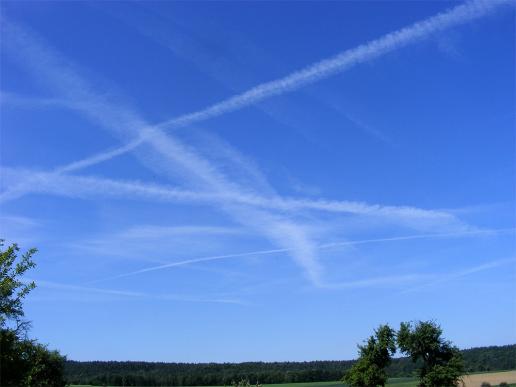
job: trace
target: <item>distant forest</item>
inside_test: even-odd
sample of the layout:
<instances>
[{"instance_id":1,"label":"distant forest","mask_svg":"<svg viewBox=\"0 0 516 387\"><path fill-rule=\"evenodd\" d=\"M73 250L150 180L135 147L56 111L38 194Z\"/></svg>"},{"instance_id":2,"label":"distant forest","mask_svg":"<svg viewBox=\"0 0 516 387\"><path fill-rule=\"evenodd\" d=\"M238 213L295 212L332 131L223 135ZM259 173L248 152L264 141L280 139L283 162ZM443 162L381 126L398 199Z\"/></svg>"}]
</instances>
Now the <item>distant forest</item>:
<instances>
[{"instance_id":1,"label":"distant forest","mask_svg":"<svg viewBox=\"0 0 516 387\"><path fill-rule=\"evenodd\" d=\"M231 385L232 381L246 379L254 384L303 382L340 380L345 372L354 364L353 360L342 361L280 362L211 363L178 363L95 361L88 362L66 361L65 372L67 381L72 384L82 384L120 386L176 386ZM462 352L468 372L490 371L516 369L516 344L511 345L475 348L464 350ZM412 376L415 370L414 364L407 358L399 358L393 360L388 372L391 377Z\"/></svg>"}]
</instances>

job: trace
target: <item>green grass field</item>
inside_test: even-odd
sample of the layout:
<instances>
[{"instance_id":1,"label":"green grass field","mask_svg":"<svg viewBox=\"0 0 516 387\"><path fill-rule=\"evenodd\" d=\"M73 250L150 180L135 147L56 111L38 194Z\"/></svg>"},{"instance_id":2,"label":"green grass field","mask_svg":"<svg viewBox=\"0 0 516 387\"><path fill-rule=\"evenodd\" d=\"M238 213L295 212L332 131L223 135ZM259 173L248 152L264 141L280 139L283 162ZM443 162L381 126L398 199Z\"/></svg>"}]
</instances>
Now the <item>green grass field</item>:
<instances>
[{"instance_id":1,"label":"green grass field","mask_svg":"<svg viewBox=\"0 0 516 387\"><path fill-rule=\"evenodd\" d=\"M263 385L266 387L344 387L343 383L337 381L335 382L317 382L299 383L281 384L277 384ZM417 387L417 378L393 378L389 380L388 385L392 386L403 387Z\"/></svg>"},{"instance_id":2,"label":"green grass field","mask_svg":"<svg viewBox=\"0 0 516 387\"><path fill-rule=\"evenodd\" d=\"M262 386L266 387L344 387L343 383L336 381L330 382L313 382L299 383L277 384L268 384ZM388 385L400 387L416 387L416 378L394 378L389 381ZM84 386L70 386L73 387L91 387L89 386ZM198 386L196 387L202 387ZM207 386L202 386L203 387Z\"/></svg>"},{"instance_id":3,"label":"green grass field","mask_svg":"<svg viewBox=\"0 0 516 387\"><path fill-rule=\"evenodd\" d=\"M266 387L345 387L343 383L336 381L331 382L312 382L300 383L278 384L266 384L262 386ZM417 387L417 378L406 377L402 378L393 378L389 379L388 386L404 387ZM484 381L488 381L494 376L507 375L507 378L502 377L502 380L508 381L512 378L508 376L514 373L514 371L510 371L500 372L495 372L472 374L477 376L484 375L486 378L480 378ZM78 385L70 386L71 387L92 387L90 386ZM512 383L508 385L511 387L516 387L516 383ZM492 387L496 387L497 385L493 383ZM199 387L208 387L206 386L196 386ZM477 384L480 385L480 382Z\"/></svg>"},{"instance_id":4,"label":"green grass field","mask_svg":"<svg viewBox=\"0 0 516 387\"><path fill-rule=\"evenodd\" d=\"M263 386L270 387L345 387L341 382L308 382L306 383L300 383L278 384L269 384ZM389 386L404 387L417 387L417 379L413 378L393 378L388 383ZM79 385L73 385L72 387L91 387L93 386ZM516 387L516 383L512 384L509 384L509 387ZM206 386L191 386L194 387L208 387ZM491 386L496 387L496 385Z\"/></svg>"}]
</instances>

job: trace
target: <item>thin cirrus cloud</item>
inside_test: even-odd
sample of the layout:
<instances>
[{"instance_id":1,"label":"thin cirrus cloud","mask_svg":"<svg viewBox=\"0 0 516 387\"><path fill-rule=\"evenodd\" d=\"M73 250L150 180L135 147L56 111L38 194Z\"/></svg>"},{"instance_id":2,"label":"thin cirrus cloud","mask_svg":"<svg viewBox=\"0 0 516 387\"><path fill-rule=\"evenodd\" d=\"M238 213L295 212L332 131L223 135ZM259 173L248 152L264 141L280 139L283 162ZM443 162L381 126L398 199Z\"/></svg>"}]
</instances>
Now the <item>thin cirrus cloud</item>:
<instances>
[{"instance_id":1,"label":"thin cirrus cloud","mask_svg":"<svg viewBox=\"0 0 516 387\"><path fill-rule=\"evenodd\" d=\"M211 303L224 303L245 305L245 303L238 299L234 298L208 298L175 294L152 294L141 292L93 287L65 284L57 282L40 280L34 280L29 278L25 278L24 281L29 282L33 281L38 283L38 287L49 289L54 289L59 291L74 292L90 294L98 294L104 296L116 296L127 297L135 299L150 299L186 302Z\"/></svg>"},{"instance_id":2,"label":"thin cirrus cloud","mask_svg":"<svg viewBox=\"0 0 516 387\"><path fill-rule=\"evenodd\" d=\"M146 200L164 202L213 204L223 201L229 201L265 209L289 212L304 210L360 215L378 217L400 224L420 229L432 229L436 227L447 227L455 230L471 228L453 215L445 211L429 210L406 206L387 206L351 201L335 201L319 199L304 199L273 196L262 196L251 193L233 192L207 192L179 189L165 185L117 180L88 176L61 175L50 172L39 172L3 167L1 171L7 188L0 195L0 203L15 199L26 192L24 186L30 186L33 192L80 198L108 197Z\"/></svg>"},{"instance_id":3,"label":"thin cirrus cloud","mask_svg":"<svg viewBox=\"0 0 516 387\"><path fill-rule=\"evenodd\" d=\"M229 227L213 226L166 226L144 225L140 225L128 229L117 234L116 237L122 239L157 239L165 237L179 237L187 235L196 235L200 234L217 235L236 235L243 233L243 230Z\"/></svg>"},{"instance_id":4,"label":"thin cirrus cloud","mask_svg":"<svg viewBox=\"0 0 516 387\"><path fill-rule=\"evenodd\" d=\"M67 243L61 245L80 255L86 253L98 256L136 260L157 264L170 263L160 258L164 251L180 251L184 254L193 251L211 251L224 247L229 239L248 235L244 228L217 226L193 225L166 226L147 224L139 224L117 232L90 237ZM204 241L200 247L198 240Z\"/></svg>"},{"instance_id":5,"label":"thin cirrus cloud","mask_svg":"<svg viewBox=\"0 0 516 387\"><path fill-rule=\"evenodd\" d=\"M365 278L348 282L335 284L325 284L321 285L322 288L331 289L352 289L374 287L398 287L417 282L424 282L423 285L407 288L401 291L402 294L416 292L441 283L454 280L485 271L490 270L516 262L516 258L509 258L489 262L464 269L456 272L443 274L435 273L431 274L411 273L399 275ZM104 296L117 296L126 297L134 299L147 299L151 298L156 300L203 303L216 303L245 305L247 303L237 298L215 297L208 298L173 294L151 294L131 291L65 284L49 281L43 281L37 280L38 286L43 288L90 294L98 294ZM144 273L151 270L140 270L140 271L109 278L109 280ZM201 260L190 260L187 264L197 262L201 262ZM29 282L33 279L26 278L25 281Z\"/></svg>"},{"instance_id":6,"label":"thin cirrus cloud","mask_svg":"<svg viewBox=\"0 0 516 387\"><path fill-rule=\"evenodd\" d=\"M382 37L341 53L295 72L283 78L258 85L245 92L236 95L199 111L174 118L157 125L157 127L166 128L188 125L239 109L273 96L296 90L300 87L346 70L352 66L368 61L392 51L423 39L432 34L467 22L484 16L493 11L500 5L509 4L508 0L474 0L404 28L390 33ZM126 142L123 146L103 152L58 168L53 172L62 173L75 171L110 159L128 152L133 151L152 136L152 131L141 122L141 130L133 139ZM67 99L69 107L80 110L84 110L86 114L91 115L92 105L101 110L103 104L80 89L86 83L76 76L72 76L73 82L80 91L80 97L87 102L77 100L77 94L69 95ZM96 114L97 121L102 116L101 122L110 126L119 126L120 122L113 123L105 118L113 116L109 113L100 115ZM132 114L118 111L124 120L132 123L139 120ZM30 38L23 30L16 31L16 26L10 25L16 32ZM20 193L24 191L20 187L16 190ZM48 57L48 52L39 54Z\"/></svg>"},{"instance_id":7,"label":"thin cirrus cloud","mask_svg":"<svg viewBox=\"0 0 516 387\"><path fill-rule=\"evenodd\" d=\"M399 294L404 294L416 292L432 286L455 280L478 273L504 266L512 265L516 262L516 258L508 258L488 262L449 273L429 273L425 274L417 273L413 273L390 276L374 277L334 284L325 284L323 287L331 289L345 289L378 286L393 286L398 287L413 283L422 283L424 284L409 287L402 290Z\"/></svg>"},{"instance_id":8,"label":"thin cirrus cloud","mask_svg":"<svg viewBox=\"0 0 516 387\"><path fill-rule=\"evenodd\" d=\"M407 241L412 240L430 239L453 238L477 237L482 235L487 236L514 233L516 229L511 228L505 229L483 230L460 231L444 233L418 234L384 238L341 241L322 244L317 246L317 250L323 250L334 249L339 247L369 244ZM199 263L257 256L263 256L288 253L291 249L269 249L267 250L262 250L232 254L216 255L176 261L158 265L97 280L91 281L93 283L107 281L158 271L165 270L188 265L193 265ZM341 284L335 285L325 284L324 287L345 288L347 284ZM356 284L361 283L358 280ZM369 284L374 284L374 281Z\"/></svg>"},{"instance_id":9,"label":"thin cirrus cloud","mask_svg":"<svg viewBox=\"0 0 516 387\"><path fill-rule=\"evenodd\" d=\"M284 249L291 249L290 254L305 271L312 282L316 284L321 282L322 269L316 258L316 246L310 239L307 230L282 214L246 203L226 199L245 196L249 194L256 195L256 187L242 187L237 182L229 180L217 167L201 156L193 149L172 136L165 134L163 130L188 125L239 109L270 97L292 91L309 84L422 39L434 33L486 15L508 1L487 1L475 0L392 33L291 74L281 79L265 83L199 111L169 120L157 125L150 125L135 112L110 101L95 90L90 83L81 77L70 63L27 30L9 21L2 24L5 45L10 53L15 57L35 75L59 95L58 100L69 100L72 106L100 125L118 136L125 145L57 169L57 175L98 163L131 151L135 153L142 163L154 171L168 177L177 177L178 172L189 185L222 198L220 208L238 222L254 229ZM317 201L309 206L326 210L340 207L343 211L350 203L336 205L332 202ZM289 203L295 207L308 206L309 202L295 201ZM30 188L22 185L14 188L20 194ZM390 213L394 208L387 207L375 207L382 212ZM413 208L402 208L402 213L409 215L414 213ZM275 195L272 200L284 206L282 197ZM361 209L369 211L373 207Z\"/></svg>"},{"instance_id":10,"label":"thin cirrus cloud","mask_svg":"<svg viewBox=\"0 0 516 387\"><path fill-rule=\"evenodd\" d=\"M139 137L146 136L145 144L138 148L135 154L142 163L154 172L169 178L181 178L187 185L225 197L238 196L245 192L253 192L257 188L252 186L243 187L235 181L231 181L218 167L201 156L190 146L156 128L151 128L135 111L125 108L117 101L111 101L93 89L92 85L79 75L74 66L61 55L50 48L39 38L24 28L12 22L3 22L2 29L4 39L2 43L12 57L16 60L38 79L62 98L71 100L78 109L91 120L118 136L125 143L130 143ZM321 281L322 269L316 258L313 243L304 227L293 222L289 217L240 203L223 200L218 202L218 209L227 214L235 221L253 230L281 248L292 248L290 255L303 269L308 279L316 285ZM28 187L21 186L14 189L21 192Z\"/></svg>"},{"instance_id":11,"label":"thin cirrus cloud","mask_svg":"<svg viewBox=\"0 0 516 387\"><path fill-rule=\"evenodd\" d=\"M294 91L306 85L345 71L353 66L369 61L396 50L424 39L436 33L468 22L485 16L503 5L511 4L511 0L473 0L393 32L354 48L349 49L334 56L320 61L279 79L260 84L242 93L233 96L201 110L174 118L155 125L158 128L168 129L190 125L246 107L271 97ZM121 147L82 161L71 169L75 170L101 162L133 150L149 137L145 135L141 135ZM80 104L69 104L78 110L82 108Z\"/></svg>"},{"instance_id":12,"label":"thin cirrus cloud","mask_svg":"<svg viewBox=\"0 0 516 387\"><path fill-rule=\"evenodd\" d=\"M463 269L459 271L451 273L447 273L441 274L437 276L431 281L424 283L421 285L416 286L405 289L402 293L410 293L420 291L433 286L441 284L447 282L459 279L477 273L489 270L508 265L514 265L516 261L516 257L508 258L500 259L493 261L488 261L479 265Z\"/></svg>"},{"instance_id":13,"label":"thin cirrus cloud","mask_svg":"<svg viewBox=\"0 0 516 387\"><path fill-rule=\"evenodd\" d=\"M474 0L413 24L409 26L385 35L377 39L318 62L303 69L294 72L285 77L258 85L242 93L231 97L202 110L171 119L158 125L158 127L169 129L188 125L240 109L271 97L296 90L306 85L345 71L355 65L369 61L385 54L423 39L437 32L442 31L484 16L496 9L499 5L511 3L507 0Z\"/></svg>"},{"instance_id":14,"label":"thin cirrus cloud","mask_svg":"<svg viewBox=\"0 0 516 387\"><path fill-rule=\"evenodd\" d=\"M255 46L253 42L245 38L241 31L237 34L225 30L220 26L216 25L214 20L210 20L210 28L220 31L224 31L224 40L238 41L239 52L234 61L226 55L222 56L212 53L211 48L221 43L214 39L215 34L204 31L200 36L198 30L192 30L188 23L184 23L181 19L145 8L135 9L133 13L121 8L108 10L104 7L100 7L101 11L106 11L117 19L121 20L147 38L171 51L175 56L195 66L197 70L206 75L232 92L237 93L241 90L237 85L244 84L253 84L257 65L248 65L242 66L241 52L250 51L248 55L254 59L258 50L260 59L269 56L259 47ZM305 112L302 108L283 99L267 105L262 103L254 104L255 108L283 126L292 128L312 143L316 139L307 133L303 128L306 124ZM354 119L346 112L332 101L324 100L319 96L311 94L313 103L320 103L334 112L342 116L356 128L375 139L393 145L387 136L369 125ZM284 114L287 108L290 114ZM169 26L173 25L173 32ZM249 51L245 49L251 47Z\"/></svg>"}]
</instances>

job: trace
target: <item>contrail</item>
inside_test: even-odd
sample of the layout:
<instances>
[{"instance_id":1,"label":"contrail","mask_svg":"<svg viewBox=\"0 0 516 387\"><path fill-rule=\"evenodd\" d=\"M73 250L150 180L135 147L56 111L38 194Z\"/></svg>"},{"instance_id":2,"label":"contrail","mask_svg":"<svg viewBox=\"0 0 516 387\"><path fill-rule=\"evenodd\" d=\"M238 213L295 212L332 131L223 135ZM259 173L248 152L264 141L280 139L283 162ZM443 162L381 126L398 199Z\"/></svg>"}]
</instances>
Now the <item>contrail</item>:
<instances>
[{"instance_id":1,"label":"contrail","mask_svg":"<svg viewBox=\"0 0 516 387\"><path fill-rule=\"evenodd\" d=\"M401 236L397 237L368 239L328 243L317 246L318 251L343 246L347 246L363 244L401 241L410 240L440 238L496 234L515 232L516 228L505 228L501 229L464 231L445 233L421 234ZM122 278L165 269L193 264L227 259L263 255L269 255L279 253L290 252L294 248L283 248L279 249L274 249L240 253L203 257L169 263L155 266L98 280L89 282L94 283Z\"/></svg>"},{"instance_id":2,"label":"contrail","mask_svg":"<svg viewBox=\"0 0 516 387\"><path fill-rule=\"evenodd\" d=\"M162 129L170 129L185 126L243 108L268 98L296 90L304 86L344 71L356 65L373 59L423 39L433 34L481 17L491 12L500 5L510 3L510 0L474 0L413 24L409 26L387 34L381 37L318 62L279 79L260 84L242 93L238 94L198 111L180 116L161 123L156 126Z\"/></svg>"},{"instance_id":3,"label":"contrail","mask_svg":"<svg viewBox=\"0 0 516 387\"><path fill-rule=\"evenodd\" d=\"M246 107L271 97L296 90L306 85L342 72L354 66L371 60L403 47L424 39L434 33L448 29L482 17L492 12L500 6L513 3L511 0L473 0L413 24L351 49L342 52L330 58L325 59L294 72L282 78L260 84L248 90L198 111L187 114L156 124L153 128L171 129L186 126ZM55 172L68 172L96 164L131 151L146 140L150 136L141 136L125 145L71 164Z\"/></svg>"},{"instance_id":4,"label":"contrail","mask_svg":"<svg viewBox=\"0 0 516 387\"><path fill-rule=\"evenodd\" d=\"M145 138L145 146L136 153L137 158L154 173L168 177L180 177L188 184L224 197L259 191L254 187L245 187L238 182L232 181L223 169L198 153L195 149L177 138L149 125L146 120L135 111L98 93L93 85L80 75L75 66L59 53L50 47L34 33L12 22L2 22L1 27L3 36L2 44L19 64L26 68L50 89L58 93L62 99L70 100L78 111L94 122L123 140L125 149L109 150L108 155L97 154L90 158L65 167L68 171L125 153L139 145L139 139ZM318 283L323 268L318 264L307 229L286 216L239 203L225 201L218 204L218 209L230 215L233 220L250 228L281 248L293 248L290 255L300 267L304 269L308 279L314 283ZM32 188L28 181L2 194L2 199L18 197ZM52 173L57 177L66 175L62 173ZM39 179L38 183L45 184L44 179Z\"/></svg>"},{"instance_id":5,"label":"contrail","mask_svg":"<svg viewBox=\"0 0 516 387\"><path fill-rule=\"evenodd\" d=\"M189 191L165 185L143 183L136 181L124 181L88 176L67 175L45 172L31 172L24 169L0 168L7 189L0 193L0 203L15 199L29 190L33 192L45 193L78 198L88 198L94 196L99 196L173 202L216 203L226 201L243 204L265 209L270 209L288 212L302 210L310 210L361 215L377 216L403 222L417 221L420 226L426 221L446 223L460 225L456 217L444 211L429 210L407 206L388 206L352 201L339 201L319 199L313 200L308 199L258 195L250 193L236 192L229 192Z\"/></svg>"},{"instance_id":6,"label":"contrail","mask_svg":"<svg viewBox=\"0 0 516 387\"><path fill-rule=\"evenodd\" d=\"M145 137L141 136L137 138L120 147L115 148L109 151L106 151L95 154L87 158L85 158L57 168L53 170L53 174L61 174L70 172L82 169L92 165L94 165L113 158L131 151L137 147L144 142L144 138Z\"/></svg>"},{"instance_id":7,"label":"contrail","mask_svg":"<svg viewBox=\"0 0 516 387\"><path fill-rule=\"evenodd\" d=\"M378 285L390 285L388 284L400 285L400 283L411 282L417 282L421 283L423 280L434 278L434 279L422 285L409 288L399 292L401 294L411 293L433 285L439 284L480 272L496 268L516 262L516 258L507 258L489 262L473 267L467 268L457 272L448 275L424 274L419 274L415 273L403 275L389 276L368 278L344 283L330 284L322 286L331 289L343 289L367 287Z\"/></svg>"},{"instance_id":8,"label":"contrail","mask_svg":"<svg viewBox=\"0 0 516 387\"><path fill-rule=\"evenodd\" d=\"M165 300L189 302L212 303L218 303L239 304L244 305L244 303L237 299L213 298L203 298L173 294L153 294L138 292L122 290L88 287L71 284L64 284L51 281L37 280L29 278L24 278L22 282L26 283L33 282L37 283L38 287L61 290L68 292L78 292L95 293L105 295L119 296L148 299L149 298L161 300Z\"/></svg>"},{"instance_id":9,"label":"contrail","mask_svg":"<svg viewBox=\"0 0 516 387\"><path fill-rule=\"evenodd\" d=\"M157 153L157 159L145 160L153 170L168 174L174 173L174 168L184 168L191 182L200 183L217 193L241 194L240 190L207 162L176 139L167 137L160 129L168 129L184 126L245 107L270 97L292 91L308 84L343 71L357 64L362 63L419 40L431 34L480 17L490 12L501 4L508 3L508 0L474 0L355 48L343 52L331 58L323 60L280 79L261 84L243 93L239 94L199 111L181 116L154 126L149 126L135 114L107 103L103 98L98 98L86 82L65 66L59 66L60 58L55 56L37 41L31 41L30 33L25 33L12 26L6 30L15 38L11 48L14 53L26 61L25 65L31 66L43 64L38 70L38 75L43 75L47 82L57 82L53 87L66 97L74 101L83 101L78 104L78 109L88 116L113 132L126 139L131 132L136 135L128 144L63 167L62 172L75 170L107 160L130 151L146 140ZM305 230L295 226L290 220L242 206L227 204L222 208L242 224L250 224L269 238L287 249L308 273L313 281L317 281L319 274L311 243L308 243ZM27 56L33 60L28 61L23 56ZM292 245L301 247L287 248ZM166 162L164 171L162 163Z\"/></svg>"},{"instance_id":10,"label":"contrail","mask_svg":"<svg viewBox=\"0 0 516 387\"><path fill-rule=\"evenodd\" d=\"M418 291L422 289L453 280L469 275L498 267L509 264L514 264L516 261L516 257L511 257L513 258L502 259L495 261L486 262L480 265L473 267L468 268L458 272L442 276L435 280L418 286L406 289L399 293L404 294Z\"/></svg>"}]
</instances>

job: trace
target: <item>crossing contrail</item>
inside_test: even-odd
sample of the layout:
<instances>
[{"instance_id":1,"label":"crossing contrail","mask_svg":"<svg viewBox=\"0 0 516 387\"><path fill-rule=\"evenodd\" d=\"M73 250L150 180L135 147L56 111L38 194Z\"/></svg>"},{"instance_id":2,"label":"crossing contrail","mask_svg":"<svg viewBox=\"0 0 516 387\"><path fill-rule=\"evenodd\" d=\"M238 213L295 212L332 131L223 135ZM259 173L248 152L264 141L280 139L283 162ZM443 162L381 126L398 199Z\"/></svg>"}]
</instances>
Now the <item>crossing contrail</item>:
<instances>
[{"instance_id":1,"label":"crossing contrail","mask_svg":"<svg viewBox=\"0 0 516 387\"><path fill-rule=\"evenodd\" d=\"M170 119L157 125L160 129L170 129L185 126L243 108L271 97L279 95L296 90L306 85L342 72L358 64L366 62L425 38L437 32L442 31L481 17L491 12L501 5L510 3L510 0L473 0L403 28L387 34L381 37L340 53L332 57L325 59L294 72L282 78L260 84L242 93L235 95L201 110Z\"/></svg>"},{"instance_id":2,"label":"crossing contrail","mask_svg":"<svg viewBox=\"0 0 516 387\"><path fill-rule=\"evenodd\" d=\"M324 59L292 73L282 78L260 84L240 93L198 111L182 115L156 124L153 128L166 129L172 129L186 126L196 123L247 107L271 97L294 91L304 86L343 72L356 65L372 60L395 50L424 39L434 34L485 16L503 5L516 4L510 0L472 0L456 7L387 34L381 37L358 46L344 51L330 58ZM131 151L152 137L152 126L128 143L120 147L103 152L61 168L57 173L73 171L105 161Z\"/></svg>"},{"instance_id":3,"label":"crossing contrail","mask_svg":"<svg viewBox=\"0 0 516 387\"><path fill-rule=\"evenodd\" d=\"M29 191L33 192L80 198L87 198L99 196L104 197L123 198L169 202L217 203L227 201L270 210L289 211L307 210L383 217L407 224L415 221L422 228L428 221L430 225L438 221L442 226L447 224L462 228L467 226L450 213L443 211L423 209L409 206L390 206L353 201L296 198L260 195L247 192L223 192L195 191L180 189L172 186L132 181L116 180L91 176L83 176L60 174L53 172L36 172L19 169L4 168L0 168L6 188L0 195L0 204L17 198Z\"/></svg>"},{"instance_id":4,"label":"crossing contrail","mask_svg":"<svg viewBox=\"0 0 516 387\"><path fill-rule=\"evenodd\" d=\"M510 233L514 233L516 229L512 228L506 228L502 229L478 230L443 233L421 234L409 235L394 237L368 239L358 240L344 241L322 244L316 247L320 250L330 249L343 246L348 246L373 243L393 242L400 241L437 238L444 238L463 237L479 235L484 235ZM90 282L93 283L121 278L177 267L199 263L252 256L269 255L280 253L288 253L294 249L289 248L282 248L278 249L273 249L239 253L233 254L217 255L178 261L146 268L131 272L121 274L106 278Z\"/></svg>"}]
</instances>

